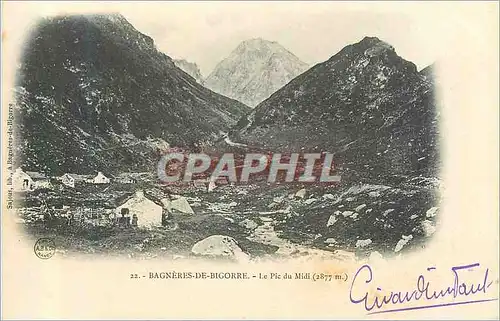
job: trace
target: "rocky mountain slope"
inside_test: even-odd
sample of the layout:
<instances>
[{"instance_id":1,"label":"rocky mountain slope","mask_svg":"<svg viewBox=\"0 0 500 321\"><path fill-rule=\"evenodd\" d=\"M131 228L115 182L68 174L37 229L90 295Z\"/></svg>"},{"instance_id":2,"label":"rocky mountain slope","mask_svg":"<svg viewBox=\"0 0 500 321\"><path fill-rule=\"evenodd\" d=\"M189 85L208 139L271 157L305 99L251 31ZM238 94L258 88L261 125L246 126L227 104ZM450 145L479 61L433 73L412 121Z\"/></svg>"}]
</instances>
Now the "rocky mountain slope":
<instances>
[{"instance_id":1,"label":"rocky mountain slope","mask_svg":"<svg viewBox=\"0 0 500 321\"><path fill-rule=\"evenodd\" d=\"M254 107L284 85L307 69L307 65L294 55L276 42L271 42L258 38L242 42L228 57L220 62L206 80L206 86L214 91L242 102L249 106Z\"/></svg>"},{"instance_id":2,"label":"rocky mountain slope","mask_svg":"<svg viewBox=\"0 0 500 321\"><path fill-rule=\"evenodd\" d=\"M435 67L434 64L431 64L420 71L420 75L421 74L425 77L430 81L434 81L434 72Z\"/></svg>"},{"instance_id":3,"label":"rocky mountain slope","mask_svg":"<svg viewBox=\"0 0 500 321\"><path fill-rule=\"evenodd\" d=\"M397 255L401 251L420 249L439 227L436 219L439 211L442 185L439 178L439 114L434 97L433 79L418 70L415 65L398 56L392 46L376 38L366 37L359 42L348 46L325 62L318 64L294 79L240 120L226 140L232 143L226 148L243 148L288 152L334 152L337 172L342 178L339 184L325 188L321 186L305 186L300 201L293 201L285 194L276 197L270 205L272 209L285 211L286 215L275 219L272 224L281 237L294 242L332 251L348 249L362 255Z\"/></svg>"},{"instance_id":4,"label":"rocky mountain slope","mask_svg":"<svg viewBox=\"0 0 500 321\"><path fill-rule=\"evenodd\" d=\"M249 115L241 119L230 136L231 141L256 146L275 151L325 151L335 153L335 161L344 179L394 183L409 176L436 176L438 169L438 119L432 83L417 70L415 65L398 56L393 47L377 38L367 37L359 42L344 48L328 60L313 67L293 80L255 108Z\"/></svg>"},{"instance_id":5,"label":"rocky mountain slope","mask_svg":"<svg viewBox=\"0 0 500 321\"><path fill-rule=\"evenodd\" d=\"M204 79L199 68L197 64L195 63L190 62L184 59L174 59L174 64L181 69L187 73L192 77L199 83L203 85L204 83Z\"/></svg>"},{"instance_id":6,"label":"rocky mountain slope","mask_svg":"<svg viewBox=\"0 0 500 321\"><path fill-rule=\"evenodd\" d=\"M25 44L23 60L18 70L15 107L17 156L25 169L54 173L70 172L83 173L96 169L111 172L149 168L156 162L158 153L168 146L194 146L202 144L227 131L250 108L238 102L217 94L203 87L175 65L171 58L157 50L151 38L139 32L121 15L81 15L49 18L41 21Z\"/></svg>"}]
</instances>

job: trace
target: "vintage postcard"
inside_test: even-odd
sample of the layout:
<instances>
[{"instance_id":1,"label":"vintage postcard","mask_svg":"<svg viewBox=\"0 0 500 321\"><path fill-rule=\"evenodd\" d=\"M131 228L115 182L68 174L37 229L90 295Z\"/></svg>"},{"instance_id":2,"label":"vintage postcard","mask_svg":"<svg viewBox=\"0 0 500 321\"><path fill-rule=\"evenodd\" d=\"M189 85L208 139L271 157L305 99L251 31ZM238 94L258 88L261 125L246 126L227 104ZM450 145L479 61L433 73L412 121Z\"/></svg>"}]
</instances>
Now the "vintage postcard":
<instances>
[{"instance_id":1,"label":"vintage postcard","mask_svg":"<svg viewBox=\"0 0 500 321\"><path fill-rule=\"evenodd\" d=\"M2 319L414 319L497 319L499 315L499 148L499 7L497 2L285 2L160 2L80 2L7 1L2 4Z\"/></svg>"}]
</instances>

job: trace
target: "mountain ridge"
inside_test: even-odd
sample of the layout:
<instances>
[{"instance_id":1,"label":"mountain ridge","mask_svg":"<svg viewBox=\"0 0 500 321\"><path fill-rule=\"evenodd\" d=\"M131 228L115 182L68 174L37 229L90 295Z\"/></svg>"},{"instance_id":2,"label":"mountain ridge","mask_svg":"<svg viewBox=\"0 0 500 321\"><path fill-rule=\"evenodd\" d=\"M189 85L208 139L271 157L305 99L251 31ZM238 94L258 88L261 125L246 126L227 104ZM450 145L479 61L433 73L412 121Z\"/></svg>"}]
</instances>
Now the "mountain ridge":
<instances>
[{"instance_id":1,"label":"mountain ridge","mask_svg":"<svg viewBox=\"0 0 500 321\"><path fill-rule=\"evenodd\" d=\"M251 113L241 119L229 134L232 141L271 150L284 152L301 151L317 152L326 151L335 153L337 162L348 178L350 172L357 179L375 177L379 174L383 176L406 175L437 175L438 162L437 158L438 138L437 115L433 87L417 70L416 65L398 56L393 47L375 37L365 37L360 41L345 47L326 61L314 66L291 81L253 109Z\"/></svg>"},{"instance_id":2,"label":"mountain ridge","mask_svg":"<svg viewBox=\"0 0 500 321\"><path fill-rule=\"evenodd\" d=\"M152 38L143 34L136 29L121 15L96 15L61 16L42 19L27 41L18 74L15 98L16 136L17 155L21 164L28 169L51 173L74 172L136 170L152 169L159 153L168 146L196 147L207 143L232 127L240 117L249 111L248 107L236 101L215 93L197 83L193 78L176 66L171 58L157 49Z\"/></svg>"}]
</instances>

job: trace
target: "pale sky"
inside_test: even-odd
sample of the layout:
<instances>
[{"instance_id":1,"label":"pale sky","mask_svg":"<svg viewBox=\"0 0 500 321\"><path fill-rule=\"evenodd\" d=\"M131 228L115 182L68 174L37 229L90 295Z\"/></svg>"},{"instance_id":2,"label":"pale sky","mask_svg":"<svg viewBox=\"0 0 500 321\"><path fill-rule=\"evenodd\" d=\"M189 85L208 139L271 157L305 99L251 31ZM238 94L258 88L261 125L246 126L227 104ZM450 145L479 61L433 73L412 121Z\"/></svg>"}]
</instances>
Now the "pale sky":
<instances>
[{"instance_id":1,"label":"pale sky","mask_svg":"<svg viewBox=\"0 0 500 321\"><path fill-rule=\"evenodd\" d=\"M305 62L311 65L327 60L345 46L359 41L365 36L375 36L393 45L400 56L415 63L419 69L423 68L437 60L446 53L447 44L453 37L467 32L468 24L463 19L463 9L458 2L448 3L334 2L323 1L269 2L258 1L252 2L119 2L101 2L97 5L91 2L70 3L56 2L28 3L19 2L14 4L5 3L14 14L4 15L4 19L11 19L10 24L21 24L21 20L30 22L35 16L79 12L120 12L140 31L154 38L157 48L174 58L184 58L199 65L204 77L242 41L257 37L278 42Z\"/></svg>"},{"instance_id":2,"label":"pale sky","mask_svg":"<svg viewBox=\"0 0 500 321\"><path fill-rule=\"evenodd\" d=\"M219 61L225 58L241 41L257 37L278 42L305 62L311 65L327 60L345 46L360 40L365 36L375 36L393 45L400 56L415 63L419 69L433 63L437 58L440 45L438 35L449 27L432 20L432 13L426 13L424 9L413 13L410 6L397 10L392 9L386 10L368 3L354 4L327 2L275 2L271 3L255 2L220 2L214 3L206 2L184 3L175 3L158 5L158 10L151 11L147 6L142 8L125 8L120 11L134 26L142 32L152 36L158 48L173 58L184 58L198 64L204 76L208 75Z\"/></svg>"}]
</instances>

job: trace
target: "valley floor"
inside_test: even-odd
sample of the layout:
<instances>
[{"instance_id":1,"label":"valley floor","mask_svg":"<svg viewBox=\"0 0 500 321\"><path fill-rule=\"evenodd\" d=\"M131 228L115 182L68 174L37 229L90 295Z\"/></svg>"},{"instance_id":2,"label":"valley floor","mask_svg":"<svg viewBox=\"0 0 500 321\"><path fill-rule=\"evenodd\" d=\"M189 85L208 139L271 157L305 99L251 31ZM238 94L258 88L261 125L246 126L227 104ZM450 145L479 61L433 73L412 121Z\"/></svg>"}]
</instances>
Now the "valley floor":
<instances>
[{"instance_id":1,"label":"valley floor","mask_svg":"<svg viewBox=\"0 0 500 321\"><path fill-rule=\"evenodd\" d=\"M275 259L293 257L316 257L328 259L349 260L374 254L388 257L422 248L436 230L439 201L439 183L436 179L416 178L396 187L373 184L361 184L346 186L270 185L265 182L247 185L223 185L210 192L205 190L190 188L163 189L155 186L156 193L175 193L186 199L195 214L189 214L172 211L164 225L148 229L118 226L112 222L96 218L68 221L61 210L51 220L41 219L36 200L43 197L53 201L63 197L69 205L64 208L109 206L84 204L83 200L99 199L122 193L119 188L95 189L64 192L45 191L36 195L24 194L24 206L18 210L18 221L31 238L49 237L55 240L58 256L86 255L121 256L140 259L163 258L171 259L194 258L207 256L192 249L194 245L212 235L222 235L234 239L238 248L252 259ZM221 248L222 257L233 259L235 249L225 243L209 245ZM126 190L133 190L139 187L130 186ZM212 257L211 253L204 253Z\"/></svg>"}]
</instances>

